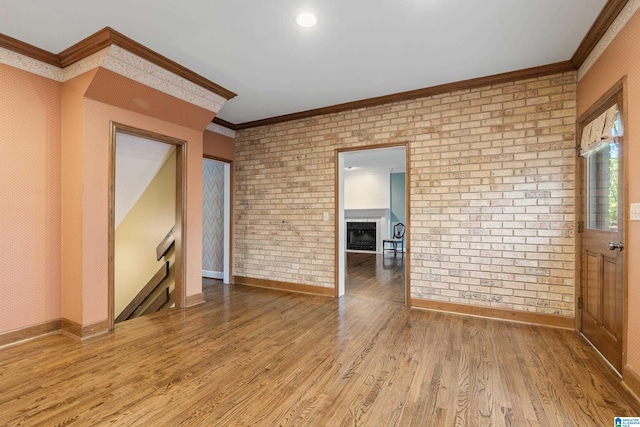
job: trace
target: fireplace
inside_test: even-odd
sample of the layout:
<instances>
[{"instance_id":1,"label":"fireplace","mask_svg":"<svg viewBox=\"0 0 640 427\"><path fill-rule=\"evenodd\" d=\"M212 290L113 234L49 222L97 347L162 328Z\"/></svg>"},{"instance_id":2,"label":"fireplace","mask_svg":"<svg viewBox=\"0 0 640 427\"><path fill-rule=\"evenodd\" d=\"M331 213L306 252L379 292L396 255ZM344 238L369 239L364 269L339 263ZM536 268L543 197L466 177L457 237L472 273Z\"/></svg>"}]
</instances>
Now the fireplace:
<instances>
[{"instance_id":1,"label":"fireplace","mask_svg":"<svg viewBox=\"0 0 640 427\"><path fill-rule=\"evenodd\" d=\"M373 221L364 222L356 221L347 221L347 250L376 251L377 235L376 233L377 223Z\"/></svg>"}]
</instances>

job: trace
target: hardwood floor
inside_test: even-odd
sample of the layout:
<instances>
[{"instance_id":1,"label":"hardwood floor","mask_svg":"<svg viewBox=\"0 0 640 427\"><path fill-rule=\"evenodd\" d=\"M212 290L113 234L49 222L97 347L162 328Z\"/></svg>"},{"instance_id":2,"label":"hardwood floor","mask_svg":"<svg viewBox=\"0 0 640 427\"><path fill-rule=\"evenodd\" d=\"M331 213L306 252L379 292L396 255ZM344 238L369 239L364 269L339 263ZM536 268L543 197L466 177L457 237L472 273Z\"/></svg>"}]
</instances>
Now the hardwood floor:
<instances>
[{"instance_id":1,"label":"hardwood floor","mask_svg":"<svg viewBox=\"0 0 640 427\"><path fill-rule=\"evenodd\" d=\"M167 310L118 324L114 333L79 342L62 335L52 335L0 349L0 425L156 426L297 425L324 426L352 425L393 426L609 426L615 416L638 416L638 406L606 369L594 351L574 332L478 318L408 309L402 305L348 295L340 300L243 286L207 285L204 289L207 303L183 311Z\"/></svg>"},{"instance_id":2,"label":"hardwood floor","mask_svg":"<svg viewBox=\"0 0 640 427\"><path fill-rule=\"evenodd\" d=\"M369 253L347 252L346 269L346 294L359 297L405 304L405 280L404 265L405 255L388 252L383 254Z\"/></svg>"}]
</instances>

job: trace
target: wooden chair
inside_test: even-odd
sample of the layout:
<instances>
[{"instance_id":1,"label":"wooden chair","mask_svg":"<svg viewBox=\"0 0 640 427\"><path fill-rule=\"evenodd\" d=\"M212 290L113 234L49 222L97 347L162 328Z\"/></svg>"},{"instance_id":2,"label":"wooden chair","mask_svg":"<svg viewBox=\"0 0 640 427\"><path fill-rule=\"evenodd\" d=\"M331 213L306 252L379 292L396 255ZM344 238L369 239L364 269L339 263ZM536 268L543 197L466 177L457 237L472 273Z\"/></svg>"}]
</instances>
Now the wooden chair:
<instances>
[{"instance_id":1,"label":"wooden chair","mask_svg":"<svg viewBox=\"0 0 640 427\"><path fill-rule=\"evenodd\" d=\"M393 228L393 235L391 239L383 239L383 253L387 250L393 250L395 255L399 249L404 255L404 238L406 226L402 223L397 223ZM389 249L386 245L390 245Z\"/></svg>"}]
</instances>

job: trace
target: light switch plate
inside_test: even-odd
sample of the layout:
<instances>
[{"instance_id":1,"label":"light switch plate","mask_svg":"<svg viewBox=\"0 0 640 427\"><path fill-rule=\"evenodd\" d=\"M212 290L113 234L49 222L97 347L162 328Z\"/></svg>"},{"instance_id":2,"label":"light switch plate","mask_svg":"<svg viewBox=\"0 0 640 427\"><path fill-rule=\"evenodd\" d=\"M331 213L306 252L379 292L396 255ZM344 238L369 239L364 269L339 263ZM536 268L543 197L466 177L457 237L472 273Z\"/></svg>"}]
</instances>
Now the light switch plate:
<instances>
[{"instance_id":1,"label":"light switch plate","mask_svg":"<svg viewBox=\"0 0 640 427\"><path fill-rule=\"evenodd\" d=\"M324 212L323 216L323 220L325 221L329 221L329 214L328 212Z\"/></svg>"},{"instance_id":2,"label":"light switch plate","mask_svg":"<svg viewBox=\"0 0 640 427\"><path fill-rule=\"evenodd\" d=\"M640 203L634 203L630 204L630 220L633 221L640 221Z\"/></svg>"}]
</instances>

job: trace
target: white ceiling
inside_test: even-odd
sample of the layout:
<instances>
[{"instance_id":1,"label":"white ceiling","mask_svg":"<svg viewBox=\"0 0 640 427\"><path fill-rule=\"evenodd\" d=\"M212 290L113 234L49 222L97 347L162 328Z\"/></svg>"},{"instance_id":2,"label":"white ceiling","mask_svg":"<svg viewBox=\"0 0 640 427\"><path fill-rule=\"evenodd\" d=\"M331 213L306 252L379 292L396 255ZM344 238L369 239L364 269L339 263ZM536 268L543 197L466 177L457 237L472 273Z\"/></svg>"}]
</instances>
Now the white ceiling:
<instances>
[{"instance_id":1,"label":"white ceiling","mask_svg":"<svg viewBox=\"0 0 640 427\"><path fill-rule=\"evenodd\" d=\"M176 146L124 133L116 133L116 180L115 203L115 225L116 229L130 211L174 150Z\"/></svg>"},{"instance_id":2,"label":"white ceiling","mask_svg":"<svg viewBox=\"0 0 640 427\"><path fill-rule=\"evenodd\" d=\"M406 151L405 147L393 147L389 148L385 148L362 150L351 151L343 153L344 165L348 172L357 172L371 170L388 170L393 173L398 173L405 172L406 168Z\"/></svg>"},{"instance_id":3,"label":"white ceiling","mask_svg":"<svg viewBox=\"0 0 640 427\"><path fill-rule=\"evenodd\" d=\"M553 63L570 59L607 0L256 0L185 0L178 2L151 0L113 0L100 2L83 0L3 0L0 9L0 32L54 53L58 53L106 26L110 27L239 95L223 106L218 117L236 124L373 97ZM318 24L311 28L298 27L294 20L298 13L307 10L316 13Z\"/></svg>"}]
</instances>

